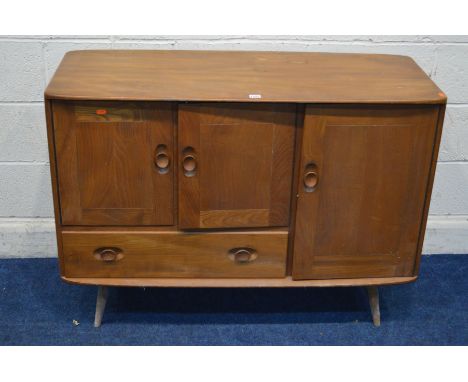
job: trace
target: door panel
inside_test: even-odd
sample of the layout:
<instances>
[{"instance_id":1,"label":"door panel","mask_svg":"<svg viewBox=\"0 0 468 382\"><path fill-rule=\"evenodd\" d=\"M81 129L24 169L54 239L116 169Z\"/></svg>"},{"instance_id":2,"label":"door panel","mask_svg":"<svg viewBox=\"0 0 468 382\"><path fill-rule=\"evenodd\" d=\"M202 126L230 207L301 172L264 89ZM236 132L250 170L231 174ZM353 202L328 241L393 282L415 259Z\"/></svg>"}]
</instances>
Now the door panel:
<instances>
[{"instance_id":1,"label":"door panel","mask_svg":"<svg viewBox=\"0 0 468 382\"><path fill-rule=\"evenodd\" d=\"M435 135L437 116L437 107L370 107L360 109L344 107L310 107L306 109L302 146L293 261L293 277L297 279L407 276L412 274L416 253Z\"/></svg>"},{"instance_id":2,"label":"door panel","mask_svg":"<svg viewBox=\"0 0 468 382\"><path fill-rule=\"evenodd\" d=\"M56 143L59 187L62 225L173 225L173 176L172 165L174 137L173 108L170 104L156 103L72 103L56 102L54 106L54 128Z\"/></svg>"},{"instance_id":3,"label":"door panel","mask_svg":"<svg viewBox=\"0 0 468 382\"><path fill-rule=\"evenodd\" d=\"M186 229L197 228L250 227L285 226L289 224L290 191L291 187L295 122L295 105L249 104L196 104L179 106L179 159L182 167L179 173L179 226Z\"/></svg>"}]
</instances>

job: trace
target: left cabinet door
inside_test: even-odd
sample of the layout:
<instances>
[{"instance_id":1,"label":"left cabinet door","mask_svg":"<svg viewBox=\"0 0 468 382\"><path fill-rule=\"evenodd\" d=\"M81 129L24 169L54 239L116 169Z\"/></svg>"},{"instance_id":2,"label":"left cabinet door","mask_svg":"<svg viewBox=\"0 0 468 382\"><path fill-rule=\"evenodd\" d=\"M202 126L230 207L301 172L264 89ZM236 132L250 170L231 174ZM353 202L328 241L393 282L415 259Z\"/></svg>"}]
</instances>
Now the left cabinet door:
<instances>
[{"instance_id":1,"label":"left cabinet door","mask_svg":"<svg viewBox=\"0 0 468 382\"><path fill-rule=\"evenodd\" d=\"M85 102L57 102L53 103L53 118L61 213L61 221L63 225L111 225L115 226L130 225L170 225L174 224L173 211L173 197L174 107L171 103Z\"/></svg>"}]
</instances>

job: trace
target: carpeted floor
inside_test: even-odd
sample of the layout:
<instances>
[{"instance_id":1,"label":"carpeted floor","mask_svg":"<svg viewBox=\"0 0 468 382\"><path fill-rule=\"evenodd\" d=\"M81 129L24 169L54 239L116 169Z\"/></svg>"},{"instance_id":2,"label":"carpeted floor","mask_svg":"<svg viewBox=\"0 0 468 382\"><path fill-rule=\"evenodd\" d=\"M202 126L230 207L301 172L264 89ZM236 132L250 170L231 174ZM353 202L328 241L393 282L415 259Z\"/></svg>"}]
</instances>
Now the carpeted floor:
<instances>
[{"instance_id":1,"label":"carpeted floor","mask_svg":"<svg viewBox=\"0 0 468 382\"><path fill-rule=\"evenodd\" d=\"M102 327L98 329L93 328L96 287L67 285L59 280L56 259L16 259L0 260L0 345L468 345L468 255L423 256L420 278L415 283L381 288L382 327L376 328L372 325L365 290L361 288L222 289L166 289L112 288ZM75 326L72 320L77 320L80 324Z\"/></svg>"}]
</instances>

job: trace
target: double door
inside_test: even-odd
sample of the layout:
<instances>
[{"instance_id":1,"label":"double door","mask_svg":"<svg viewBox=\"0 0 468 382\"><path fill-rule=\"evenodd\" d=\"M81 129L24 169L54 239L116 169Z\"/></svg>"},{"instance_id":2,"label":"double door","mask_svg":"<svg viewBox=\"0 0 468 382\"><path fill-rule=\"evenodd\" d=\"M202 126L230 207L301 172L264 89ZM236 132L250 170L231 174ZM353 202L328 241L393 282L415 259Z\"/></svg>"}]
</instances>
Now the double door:
<instances>
[{"instance_id":1,"label":"double door","mask_svg":"<svg viewBox=\"0 0 468 382\"><path fill-rule=\"evenodd\" d=\"M55 102L54 107L54 127L57 156L61 214L62 225L117 226L177 226L182 229L235 228L288 226L293 165L293 152L295 132L295 106L272 104L259 105L243 104L193 104L149 103Z\"/></svg>"}]
</instances>

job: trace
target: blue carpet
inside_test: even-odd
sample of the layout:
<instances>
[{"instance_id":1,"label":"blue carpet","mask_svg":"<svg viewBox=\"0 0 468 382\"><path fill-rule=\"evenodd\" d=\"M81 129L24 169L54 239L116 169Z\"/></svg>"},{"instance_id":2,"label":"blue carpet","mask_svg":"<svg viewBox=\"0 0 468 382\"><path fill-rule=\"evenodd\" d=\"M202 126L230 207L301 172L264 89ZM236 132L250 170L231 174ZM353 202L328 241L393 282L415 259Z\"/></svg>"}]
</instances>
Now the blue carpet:
<instances>
[{"instance_id":1,"label":"blue carpet","mask_svg":"<svg viewBox=\"0 0 468 382\"><path fill-rule=\"evenodd\" d=\"M381 287L382 327L376 328L372 325L365 290L361 288L222 289L174 289L112 288L102 327L98 329L93 328L96 287L67 285L59 280L56 259L16 259L0 260L0 345L468 345L468 255L423 256L420 279L412 284ZM79 326L73 325L72 320L78 320Z\"/></svg>"}]
</instances>

